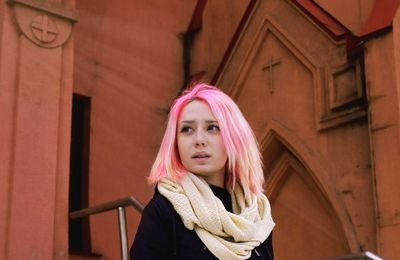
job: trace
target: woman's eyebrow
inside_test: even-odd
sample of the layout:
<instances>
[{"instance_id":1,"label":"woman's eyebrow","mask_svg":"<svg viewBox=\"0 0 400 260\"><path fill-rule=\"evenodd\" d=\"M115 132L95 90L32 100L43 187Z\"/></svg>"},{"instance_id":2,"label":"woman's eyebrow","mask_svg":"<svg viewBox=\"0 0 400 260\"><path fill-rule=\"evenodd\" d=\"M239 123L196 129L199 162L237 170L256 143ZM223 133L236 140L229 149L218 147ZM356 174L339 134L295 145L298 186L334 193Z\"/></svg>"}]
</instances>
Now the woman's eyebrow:
<instances>
[{"instance_id":1,"label":"woman's eyebrow","mask_svg":"<svg viewBox=\"0 0 400 260\"><path fill-rule=\"evenodd\" d=\"M184 120L180 122L181 124L184 123L188 124L195 123L195 120Z\"/></svg>"},{"instance_id":2,"label":"woman's eyebrow","mask_svg":"<svg viewBox=\"0 0 400 260\"><path fill-rule=\"evenodd\" d=\"M184 120L180 122L181 124L185 123L187 124L191 124L197 122L194 120ZM219 123L215 120L205 120L206 123Z\"/></svg>"}]
</instances>

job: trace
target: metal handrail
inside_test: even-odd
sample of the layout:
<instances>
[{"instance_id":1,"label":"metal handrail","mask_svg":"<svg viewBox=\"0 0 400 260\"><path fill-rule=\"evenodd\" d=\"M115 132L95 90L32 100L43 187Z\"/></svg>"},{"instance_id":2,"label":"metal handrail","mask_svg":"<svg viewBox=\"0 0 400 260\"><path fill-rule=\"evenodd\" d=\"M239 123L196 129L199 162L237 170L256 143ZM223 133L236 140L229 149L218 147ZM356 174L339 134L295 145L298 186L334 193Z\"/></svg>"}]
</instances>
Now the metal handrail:
<instances>
[{"instance_id":1,"label":"metal handrail","mask_svg":"<svg viewBox=\"0 0 400 260\"><path fill-rule=\"evenodd\" d=\"M356 253L348 255L342 256L332 257L324 258L324 260L382 260L384 259L368 251L364 251L362 252Z\"/></svg>"},{"instance_id":2,"label":"metal handrail","mask_svg":"<svg viewBox=\"0 0 400 260\"><path fill-rule=\"evenodd\" d=\"M128 242L127 235L126 218L125 207L132 206L141 213L143 210L143 205L139 202L132 196L129 197L105 203L95 206L75 211L70 213L69 216L71 219L75 219L85 217L92 215L101 213L117 209L118 211L118 217L119 229L121 248L121 260L129 260Z\"/></svg>"}]
</instances>

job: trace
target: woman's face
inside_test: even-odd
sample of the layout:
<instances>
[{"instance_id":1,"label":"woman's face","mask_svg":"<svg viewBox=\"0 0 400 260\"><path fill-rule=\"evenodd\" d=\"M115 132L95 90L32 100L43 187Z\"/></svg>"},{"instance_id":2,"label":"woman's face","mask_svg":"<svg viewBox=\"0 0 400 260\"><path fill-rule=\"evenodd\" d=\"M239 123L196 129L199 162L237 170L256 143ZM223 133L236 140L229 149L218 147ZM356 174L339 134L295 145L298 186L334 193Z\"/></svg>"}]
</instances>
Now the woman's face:
<instances>
[{"instance_id":1,"label":"woman's face","mask_svg":"<svg viewBox=\"0 0 400 260\"><path fill-rule=\"evenodd\" d=\"M177 135L177 145L182 164L188 171L201 176L210 184L223 187L224 183L225 166L228 157L226 151L220 131L219 125L212 113L210 108L205 102L194 100L186 105L181 112L178 122Z\"/></svg>"}]
</instances>

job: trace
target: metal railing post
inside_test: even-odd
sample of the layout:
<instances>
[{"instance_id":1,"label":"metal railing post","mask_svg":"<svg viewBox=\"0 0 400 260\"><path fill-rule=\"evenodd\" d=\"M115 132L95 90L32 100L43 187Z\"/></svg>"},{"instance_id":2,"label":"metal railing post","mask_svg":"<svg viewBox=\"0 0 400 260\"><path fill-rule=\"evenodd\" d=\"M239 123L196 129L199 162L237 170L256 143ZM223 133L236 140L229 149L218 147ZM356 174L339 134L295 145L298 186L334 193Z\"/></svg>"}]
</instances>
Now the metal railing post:
<instances>
[{"instance_id":1,"label":"metal railing post","mask_svg":"<svg viewBox=\"0 0 400 260\"><path fill-rule=\"evenodd\" d=\"M127 234L126 219L125 208L123 207L118 207L118 212L119 232L120 236L121 252L122 260L129 260L128 243Z\"/></svg>"},{"instance_id":2,"label":"metal railing post","mask_svg":"<svg viewBox=\"0 0 400 260\"><path fill-rule=\"evenodd\" d=\"M127 227L125 207L132 206L141 213L144 209L143 205L134 198L135 197L129 196L131 197L124 198L119 200L113 201L88 208L75 211L69 213L70 219L75 219L84 217L88 217L92 215L110 211L113 210L118 210L118 215L119 229L121 249L121 260L129 260L129 254L127 234Z\"/></svg>"}]
</instances>

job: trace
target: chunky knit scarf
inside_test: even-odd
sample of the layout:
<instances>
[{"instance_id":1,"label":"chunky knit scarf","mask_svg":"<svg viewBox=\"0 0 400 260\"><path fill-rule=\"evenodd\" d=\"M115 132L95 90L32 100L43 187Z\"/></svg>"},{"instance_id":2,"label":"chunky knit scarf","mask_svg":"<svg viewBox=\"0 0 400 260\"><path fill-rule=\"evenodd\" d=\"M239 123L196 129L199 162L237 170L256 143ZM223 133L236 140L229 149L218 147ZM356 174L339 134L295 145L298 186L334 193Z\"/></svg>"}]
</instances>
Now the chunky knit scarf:
<instances>
[{"instance_id":1,"label":"chunky knit scarf","mask_svg":"<svg viewBox=\"0 0 400 260\"><path fill-rule=\"evenodd\" d=\"M190 230L194 230L201 240L214 255L220 259L248 259L251 255L251 251L265 240L270 234L275 224L272 219L270 205L268 199L264 195L257 197L255 194L246 200L242 189L238 184L231 195L232 199L233 213L226 210L219 198L215 197L211 189L204 179L188 172L182 180L178 183L166 177L161 179L158 184L158 191L171 202L175 210L181 217L186 228Z\"/></svg>"}]
</instances>

